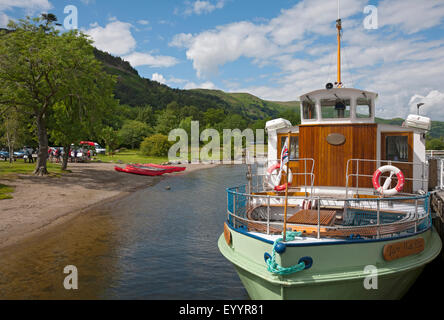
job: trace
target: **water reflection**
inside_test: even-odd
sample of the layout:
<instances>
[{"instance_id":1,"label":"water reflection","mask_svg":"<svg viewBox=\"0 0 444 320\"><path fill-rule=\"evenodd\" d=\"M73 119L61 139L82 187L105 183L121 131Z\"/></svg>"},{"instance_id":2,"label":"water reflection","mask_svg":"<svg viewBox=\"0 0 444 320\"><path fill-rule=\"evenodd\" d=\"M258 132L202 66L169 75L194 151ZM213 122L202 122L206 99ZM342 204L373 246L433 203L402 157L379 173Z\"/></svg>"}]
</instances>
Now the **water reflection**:
<instances>
[{"instance_id":1,"label":"water reflection","mask_svg":"<svg viewBox=\"0 0 444 320\"><path fill-rule=\"evenodd\" d=\"M199 171L165 180L153 187L137 192L122 200L104 205L101 209L87 213L52 231L12 248L0 252L0 299L247 299L248 297L231 264L224 259L217 249L217 240L222 231L226 207L225 187L245 183L245 166L234 167L223 166L213 169ZM68 291L63 288L63 270L66 265L75 265L79 272L79 291ZM171 186L171 191L166 191L165 186Z\"/></svg>"}]
</instances>

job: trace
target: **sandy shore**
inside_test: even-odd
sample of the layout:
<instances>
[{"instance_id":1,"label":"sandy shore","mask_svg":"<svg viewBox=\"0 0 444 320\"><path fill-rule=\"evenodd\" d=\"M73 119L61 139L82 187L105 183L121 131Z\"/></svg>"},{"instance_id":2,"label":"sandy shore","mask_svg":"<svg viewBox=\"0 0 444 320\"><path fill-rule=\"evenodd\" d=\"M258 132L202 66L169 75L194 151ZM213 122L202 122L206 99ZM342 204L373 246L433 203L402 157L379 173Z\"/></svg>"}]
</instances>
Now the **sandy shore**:
<instances>
[{"instance_id":1,"label":"sandy shore","mask_svg":"<svg viewBox=\"0 0 444 320\"><path fill-rule=\"evenodd\" d=\"M13 199L0 201L0 249L7 247L62 223L97 206L101 205L106 201L111 201L127 195L134 191L152 186L169 175L162 177L150 177L119 173L114 170L114 164L100 163L90 163L88 164L70 164L68 169L73 172L59 177L38 177L22 175L17 179L9 181L0 179L0 183L15 187ZM186 174L196 170L210 168L216 165L186 165L187 169L184 173L177 173L176 175Z\"/></svg>"}]
</instances>

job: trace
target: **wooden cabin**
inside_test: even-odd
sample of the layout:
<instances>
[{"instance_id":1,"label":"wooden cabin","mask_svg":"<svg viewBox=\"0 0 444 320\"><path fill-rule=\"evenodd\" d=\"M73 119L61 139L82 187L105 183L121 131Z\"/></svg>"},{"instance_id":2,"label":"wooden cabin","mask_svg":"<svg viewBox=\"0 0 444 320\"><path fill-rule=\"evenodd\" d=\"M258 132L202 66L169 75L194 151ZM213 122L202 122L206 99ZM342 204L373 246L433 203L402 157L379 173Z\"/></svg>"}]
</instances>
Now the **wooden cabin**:
<instances>
[{"instance_id":1,"label":"wooden cabin","mask_svg":"<svg viewBox=\"0 0 444 320\"><path fill-rule=\"evenodd\" d=\"M269 165L280 160L282 148L290 132L291 137L290 152L290 167L293 173L300 173L307 170L306 164L296 159L314 159L314 186L336 189L340 187L349 187L372 188L372 175L381 166L390 164L402 170L406 178L405 193L413 193L428 188L424 183L427 178L425 139L426 130L422 128L381 124L375 123L375 102L378 96L376 93L350 88L331 88L312 92L301 96L301 125L297 126L282 125L282 127L274 128L267 127L269 137L268 146L268 153ZM306 185L306 178L302 175L296 175L291 185L293 188Z\"/></svg>"}]
</instances>

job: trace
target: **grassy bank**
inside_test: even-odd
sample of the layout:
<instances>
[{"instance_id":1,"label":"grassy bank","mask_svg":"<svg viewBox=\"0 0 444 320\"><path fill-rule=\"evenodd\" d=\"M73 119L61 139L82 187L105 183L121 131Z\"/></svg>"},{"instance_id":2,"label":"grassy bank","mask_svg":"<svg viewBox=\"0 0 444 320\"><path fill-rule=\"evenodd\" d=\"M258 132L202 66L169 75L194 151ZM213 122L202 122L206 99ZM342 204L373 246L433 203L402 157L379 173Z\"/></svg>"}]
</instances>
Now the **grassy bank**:
<instances>
[{"instance_id":1,"label":"grassy bank","mask_svg":"<svg viewBox=\"0 0 444 320\"><path fill-rule=\"evenodd\" d=\"M152 157L143 155L139 150L127 150L117 153L113 156L105 155L96 155L95 160L107 163L127 164L142 163L149 163L160 164L165 163L169 161L168 157ZM199 148L199 153L201 157L200 161L222 161L224 156L222 148L220 150L219 157L215 156L205 157L201 154L202 148ZM265 153L269 152L268 151L268 145L263 146ZM248 148L254 154L255 150L254 146ZM188 160L191 161L191 147L188 156Z\"/></svg>"},{"instance_id":2,"label":"grassy bank","mask_svg":"<svg viewBox=\"0 0 444 320\"><path fill-rule=\"evenodd\" d=\"M0 161L0 178L14 178L20 174L32 174L35 169L35 163L24 163L23 160L18 160L10 164L8 161ZM57 175L62 173L60 164L55 164L48 162L47 166L48 170L51 174Z\"/></svg>"},{"instance_id":3,"label":"grassy bank","mask_svg":"<svg viewBox=\"0 0 444 320\"><path fill-rule=\"evenodd\" d=\"M23 174L29 175L33 174L35 168L35 164L24 163L23 160L19 160L12 163L12 164L7 161L0 161L0 179L8 180L12 180L17 179L18 175ZM0 200L12 199L13 197L14 188L6 185L0 184ZM56 177L60 176L62 172L61 167L59 164L48 163L47 167L51 177Z\"/></svg>"},{"instance_id":4,"label":"grassy bank","mask_svg":"<svg viewBox=\"0 0 444 320\"><path fill-rule=\"evenodd\" d=\"M97 155L94 159L107 163L122 163L126 164L139 163L150 163L159 164L163 163L168 162L168 157L150 157L142 155L138 150L128 150L126 151L120 152L112 156L106 155Z\"/></svg>"},{"instance_id":5,"label":"grassy bank","mask_svg":"<svg viewBox=\"0 0 444 320\"><path fill-rule=\"evenodd\" d=\"M13 198L11 194L14 192L14 189L15 188L0 184L0 200L11 199Z\"/></svg>"}]
</instances>

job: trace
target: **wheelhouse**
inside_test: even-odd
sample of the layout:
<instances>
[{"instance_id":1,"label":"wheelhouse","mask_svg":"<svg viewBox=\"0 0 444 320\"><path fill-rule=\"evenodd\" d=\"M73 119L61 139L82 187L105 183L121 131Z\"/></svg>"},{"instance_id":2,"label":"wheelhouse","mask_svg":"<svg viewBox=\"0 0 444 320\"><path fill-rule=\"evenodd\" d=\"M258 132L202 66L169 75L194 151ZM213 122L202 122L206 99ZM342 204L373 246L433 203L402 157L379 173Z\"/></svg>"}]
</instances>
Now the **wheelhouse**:
<instances>
[{"instance_id":1,"label":"wheelhouse","mask_svg":"<svg viewBox=\"0 0 444 320\"><path fill-rule=\"evenodd\" d=\"M298 159L312 159L314 163L314 177L313 186L318 188L341 188L345 189L350 188L358 189L368 194L373 194L372 178L375 171L381 166L390 165L398 167L403 173L406 179L403 192L409 194L416 193L421 190L426 191L428 174L425 147L425 136L426 130L422 128L404 125L394 125L375 122L375 105L378 95L372 92L349 88L336 88L315 91L301 96L301 126L291 126L285 121L281 127L267 127L269 140L268 145L268 167L281 160L282 147L290 134L289 158L291 171L295 176L289 188L306 188L305 168Z\"/></svg>"}]
</instances>

